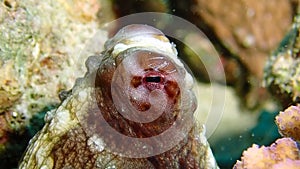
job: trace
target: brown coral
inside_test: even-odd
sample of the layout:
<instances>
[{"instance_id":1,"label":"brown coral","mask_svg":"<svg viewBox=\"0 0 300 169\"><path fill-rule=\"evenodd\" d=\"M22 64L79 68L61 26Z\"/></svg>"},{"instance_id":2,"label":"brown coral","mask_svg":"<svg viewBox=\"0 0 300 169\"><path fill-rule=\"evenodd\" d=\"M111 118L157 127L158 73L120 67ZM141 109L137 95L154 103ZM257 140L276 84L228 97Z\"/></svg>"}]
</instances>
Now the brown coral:
<instances>
[{"instance_id":1,"label":"brown coral","mask_svg":"<svg viewBox=\"0 0 300 169\"><path fill-rule=\"evenodd\" d=\"M268 147L263 146L259 148L259 146L254 144L252 147L243 152L243 156L240 161L237 161L236 165L235 163L234 169L262 169L277 168L281 166L290 166L298 168L300 167L299 159L300 159L299 153L300 153L298 148L296 142L289 138L280 138L282 139L278 139L275 143Z\"/></svg>"},{"instance_id":2,"label":"brown coral","mask_svg":"<svg viewBox=\"0 0 300 169\"><path fill-rule=\"evenodd\" d=\"M266 93L262 87L261 89L261 81L263 77L263 69L270 52L276 47L284 36L292 21L292 13L291 6L288 1L282 0L273 1L271 2L267 0L257 1L253 0L243 1L221 0L213 0L209 1L205 0L196 0L192 10L195 14L197 16L194 22L202 28L207 29L207 34L211 33L215 34L225 48L226 53L222 52L227 63L233 63L232 58L238 61L235 70L227 70L226 75L231 82L238 86L237 90L241 95L246 107L253 108L259 105L265 100ZM251 88L244 88L247 84ZM280 6L280 12L278 12L278 6ZM205 27L201 25L205 23Z\"/></svg>"},{"instance_id":3,"label":"brown coral","mask_svg":"<svg viewBox=\"0 0 300 169\"><path fill-rule=\"evenodd\" d=\"M291 106L282 112L282 110L276 117L276 123L278 126L280 134L286 137L291 137L294 139L299 141L300 139L300 105L296 105L298 106Z\"/></svg>"}]
</instances>

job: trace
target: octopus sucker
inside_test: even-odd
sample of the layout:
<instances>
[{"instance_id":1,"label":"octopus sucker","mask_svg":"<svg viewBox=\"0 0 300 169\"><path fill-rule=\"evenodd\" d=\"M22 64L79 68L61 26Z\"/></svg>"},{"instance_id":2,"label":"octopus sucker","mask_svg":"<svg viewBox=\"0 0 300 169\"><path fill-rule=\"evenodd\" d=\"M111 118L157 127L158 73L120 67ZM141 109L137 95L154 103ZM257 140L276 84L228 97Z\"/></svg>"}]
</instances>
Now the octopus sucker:
<instances>
[{"instance_id":1,"label":"octopus sucker","mask_svg":"<svg viewBox=\"0 0 300 169\"><path fill-rule=\"evenodd\" d=\"M92 56L86 61L87 71L84 77L77 80L73 88L62 97L62 103L57 109L47 113L45 126L34 138L29 144L19 168L127 168L137 168L169 169L178 168L203 169L218 168L205 137L205 128L194 120L193 115L197 105L196 98L192 90L193 82L191 73L187 71L184 65L178 57L175 47L159 29L146 25L135 24L124 27L113 37L106 42L104 51L99 55Z\"/></svg>"}]
</instances>

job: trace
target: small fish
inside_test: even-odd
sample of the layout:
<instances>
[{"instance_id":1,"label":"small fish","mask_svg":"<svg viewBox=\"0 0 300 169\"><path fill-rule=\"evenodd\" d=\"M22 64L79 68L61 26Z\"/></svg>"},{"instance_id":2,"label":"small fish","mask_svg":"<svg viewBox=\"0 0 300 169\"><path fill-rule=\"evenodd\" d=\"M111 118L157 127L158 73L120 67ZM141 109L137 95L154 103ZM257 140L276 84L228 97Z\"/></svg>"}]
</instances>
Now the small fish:
<instances>
[{"instance_id":1,"label":"small fish","mask_svg":"<svg viewBox=\"0 0 300 169\"><path fill-rule=\"evenodd\" d=\"M196 98L192 90L193 84L193 77L185 68L184 64L178 59L175 47L160 30L147 25L133 24L123 28L113 37L105 43L105 49L100 55L92 56L86 61L87 73L83 78L79 78L70 93L63 99L61 105L55 110L48 112L45 118L46 123L42 130L31 140L22 160L18 168L22 169L29 168L55 169L62 168L95 168L104 169L117 168L121 169L126 168L131 169L148 168L165 169L188 168L193 169L218 168L209 146L204 135L204 127L200 125L194 120L193 115L197 105Z\"/></svg>"}]
</instances>

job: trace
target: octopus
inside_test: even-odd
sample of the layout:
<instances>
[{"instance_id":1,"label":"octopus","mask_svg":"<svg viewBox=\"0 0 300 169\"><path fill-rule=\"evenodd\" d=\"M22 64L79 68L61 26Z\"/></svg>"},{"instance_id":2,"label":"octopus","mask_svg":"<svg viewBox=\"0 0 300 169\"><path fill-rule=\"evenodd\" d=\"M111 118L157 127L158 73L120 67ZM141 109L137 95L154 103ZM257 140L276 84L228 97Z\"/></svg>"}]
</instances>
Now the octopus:
<instances>
[{"instance_id":1,"label":"octopus","mask_svg":"<svg viewBox=\"0 0 300 169\"><path fill-rule=\"evenodd\" d=\"M205 137L205 127L197 122L194 118L194 112L197 106L196 97L192 89L194 81L193 76L187 70L182 61L178 59L176 48L160 30L147 25L133 24L120 29L112 38L106 41L104 51L94 56L90 56L86 62L87 71L84 77L77 79L75 85L71 90L60 95L62 101L59 107L48 112L45 117L45 126L31 140L19 165L19 169L36 168L47 169L70 168L94 168L101 169L124 168L137 169L141 168L158 169L174 169L179 168L194 169L199 168L203 169L218 168L208 143Z\"/></svg>"}]
</instances>

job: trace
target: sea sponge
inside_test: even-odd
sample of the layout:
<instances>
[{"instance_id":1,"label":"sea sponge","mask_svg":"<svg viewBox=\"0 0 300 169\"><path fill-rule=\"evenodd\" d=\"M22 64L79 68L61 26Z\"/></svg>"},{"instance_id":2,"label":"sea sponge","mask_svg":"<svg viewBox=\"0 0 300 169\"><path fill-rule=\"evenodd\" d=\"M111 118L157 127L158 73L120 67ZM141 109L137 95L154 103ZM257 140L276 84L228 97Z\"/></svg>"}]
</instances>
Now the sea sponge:
<instances>
[{"instance_id":1,"label":"sea sponge","mask_svg":"<svg viewBox=\"0 0 300 169\"><path fill-rule=\"evenodd\" d=\"M279 129L280 134L285 137L291 137L296 140L299 141L300 141L300 105L296 105L298 106L291 106L282 112L282 110L276 117L276 123Z\"/></svg>"},{"instance_id":2,"label":"sea sponge","mask_svg":"<svg viewBox=\"0 0 300 169\"><path fill-rule=\"evenodd\" d=\"M290 138L280 138L282 139L278 139L275 143L268 147L263 146L259 148L259 146L255 144L251 147L244 151L240 162L238 160L234 167L234 169L264 169L277 168L281 166L291 166L291 168L300 168L300 164L299 160L300 160L299 150L297 147L297 143Z\"/></svg>"}]
</instances>

